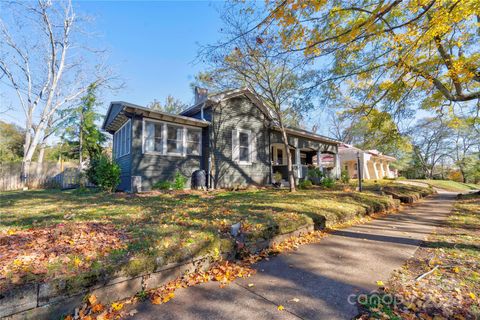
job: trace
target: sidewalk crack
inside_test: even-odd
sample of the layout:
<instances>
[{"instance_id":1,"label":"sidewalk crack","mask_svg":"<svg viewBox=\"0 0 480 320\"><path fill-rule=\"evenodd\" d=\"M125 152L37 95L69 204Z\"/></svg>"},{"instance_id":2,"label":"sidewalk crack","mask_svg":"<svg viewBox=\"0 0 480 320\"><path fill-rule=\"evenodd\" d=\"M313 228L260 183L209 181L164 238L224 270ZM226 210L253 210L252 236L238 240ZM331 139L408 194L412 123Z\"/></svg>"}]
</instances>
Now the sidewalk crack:
<instances>
[{"instance_id":1,"label":"sidewalk crack","mask_svg":"<svg viewBox=\"0 0 480 320\"><path fill-rule=\"evenodd\" d=\"M270 303L278 307L278 304L271 300L245 286L242 285L236 282L234 282L234 284L257 296L265 301ZM306 319L291 311L286 308L282 310L285 311L290 314L302 320L306 320Z\"/></svg>"}]
</instances>

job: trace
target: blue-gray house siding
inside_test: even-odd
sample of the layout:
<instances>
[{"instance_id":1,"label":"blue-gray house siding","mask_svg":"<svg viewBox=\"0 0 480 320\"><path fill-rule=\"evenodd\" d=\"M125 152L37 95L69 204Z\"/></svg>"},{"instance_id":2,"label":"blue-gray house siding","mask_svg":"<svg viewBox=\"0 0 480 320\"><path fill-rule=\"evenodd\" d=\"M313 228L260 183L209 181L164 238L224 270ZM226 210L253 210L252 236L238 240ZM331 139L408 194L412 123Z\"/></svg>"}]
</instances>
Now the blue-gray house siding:
<instances>
[{"instance_id":1,"label":"blue-gray house siding","mask_svg":"<svg viewBox=\"0 0 480 320\"><path fill-rule=\"evenodd\" d=\"M209 187L221 188L251 185L263 185L271 183L273 171L271 149L273 143L282 143L279 131L272 127L272 122L261 102L249 92L240 90L220 99L207 99L179 115L164 113L123 102L111 104L102 129L114 134L126 121L131 120L131 142L130 153L115 159L121 168L121 182L118 189L125 191L150 191L154 184L160 181L173 180L175 173L179 172L189 179L186 187L190 187L192 173L199 169L205 170L209 176ZM145 152L143 139L145 120L157 121L201 129L201 155L174 155ZM333 153L337 152L338 141L299 130L292 130L289 134L289 144L308 153L307 158L310 162L317 151ZM248 150L250 154L247 161L240 161L238 150L240 148L238 140L240 136L244 138L246 134L250 140ZM247 147L242 146L243 156Z\"/></svg>"},{"instance_id":2,"label":"blue-gray house siding","mask_svg":"<svg viewBox=\"0 0 480 320\"><path fill-rule=\"evenodd\" d=\"M141 177L141 190L151 190L153 185L157 182L162 181L169 181L173 180L175 173L179 172L187 178L191 177L192 172L203 167L202 156L192 156L194 155L179 156L152 154L143 152L142 141L144 118L140 116L135 116L133 120L133 140L131 165L132 163L131 176ZM187 187L190 188L190 179L187 182Z\"/></svg>"}]
</instances>

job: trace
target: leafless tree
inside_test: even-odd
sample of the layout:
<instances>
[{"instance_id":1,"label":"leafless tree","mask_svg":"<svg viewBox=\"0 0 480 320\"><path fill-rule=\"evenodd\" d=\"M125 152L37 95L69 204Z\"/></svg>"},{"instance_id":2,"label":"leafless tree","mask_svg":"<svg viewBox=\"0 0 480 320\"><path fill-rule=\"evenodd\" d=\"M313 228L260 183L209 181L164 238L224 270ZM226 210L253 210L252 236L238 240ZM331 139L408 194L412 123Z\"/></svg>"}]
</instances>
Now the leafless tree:
<instances>
[{"instance_id":1,"label":"leafless tree","mask_svg":"<svg viewBox=\"0 0 480 320\"><path fill-rule=\"evenodd\" d=\"M46 141L51 134L58 111L68 104L75 103L92 82L98 85L106 84L114 78L110 69L98 58L103 55L84 44L89 35L83 31L82 26L88 21L77 15L70 0L61 2L44 0L39 0L35 2L14 2L4 3L0 16L0 75L5 80L3 84L15 93L18 108L23 111L25 119L25 138L23 162L23 175L28 174L28 167L38 146L44 146Z\"/></svg>"},{"instance_id":2,"label":"leafless tree","mask_svg":"<svg viewBox=\"0 0 480 320\"><path fill-rule=\"evenodd\" d=\"M351 120L335 111L330 111L328 115L328 119L330 124L329 129L329 133L334 139L350 144L353 142L352 132Z\"/></svg>"},{"instance_id":3,"label":"leafless tree","mask_svg":"<svg viewBox=\"0 0 480 320\"><path fill-rule=\"evenodd\" d=\"M281 51L281 45L278 38L273 37L260 33L247 32L258 23L254 14L243 11L230 3L223 13L224 29L223 27L224 37L219 43L203 47L200 52L200 59L211 66L210 70L197 76L197 80L203 85L216 91L246 87L262 99L275 126L280 130L286 153L290 190L295 192L295 180L289 142L286 129L291 122L298 122L298 115L310 105L308 92L304 90L309 74L303 59L296 59L296 55L276 55L271 53Z\"/></svg>"},{"instance_id":4,"label":"leafless tree","mask_svg":"<svg viewBox=\"0 0 480 320\"><path fill-rule=\"evenodd\" d=\"M435 166L443 159L448 157L449 151L449 138L451 137L452 133L451 129L439 118L426 118L419 121L416 125L410 132L410 136L412 141L414 153L424 173L427 178L433 178Z\"/></svg>"},{"instance_id":5,"label":"leafless tree","mask_svg":"<svg viewBox=\"0 0 480 320\"><path fill-rule=\"evenodd\" d=\"M462 174L463 182L467 182L467 161L468 157L472 155L476 152L479 152L478 147L480 142L480 138L475 130L473 126L463 124L458 126L451 130L452 134L449 139L450 143L448 144L449 156L454 162Z\"/></svg>"}]
</instances>

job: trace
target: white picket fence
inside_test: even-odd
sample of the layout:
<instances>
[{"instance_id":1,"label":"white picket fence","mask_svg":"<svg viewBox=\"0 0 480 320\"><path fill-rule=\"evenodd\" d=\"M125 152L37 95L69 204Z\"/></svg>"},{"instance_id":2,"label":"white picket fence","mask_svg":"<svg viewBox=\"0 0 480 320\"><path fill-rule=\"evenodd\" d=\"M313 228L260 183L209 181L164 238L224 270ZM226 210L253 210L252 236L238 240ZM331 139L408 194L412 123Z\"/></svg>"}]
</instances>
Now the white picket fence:
<instances>
[{"instance_id":1,"label":"white picket fence","mask_svg":"<svg viewBox=\"0 0 480 320\"><path fill-rule=\"evenodd\" d=\"M22 180L21 171L21 163L0 163L0 191L20 190L26 187L30 189L43 188L62 188L60 189L74 188L79 186L82 175L78 168L78 164L69 162L57 163L47 162L41 163L31 162L27 178Z\"/></svg>"}]
</instances>

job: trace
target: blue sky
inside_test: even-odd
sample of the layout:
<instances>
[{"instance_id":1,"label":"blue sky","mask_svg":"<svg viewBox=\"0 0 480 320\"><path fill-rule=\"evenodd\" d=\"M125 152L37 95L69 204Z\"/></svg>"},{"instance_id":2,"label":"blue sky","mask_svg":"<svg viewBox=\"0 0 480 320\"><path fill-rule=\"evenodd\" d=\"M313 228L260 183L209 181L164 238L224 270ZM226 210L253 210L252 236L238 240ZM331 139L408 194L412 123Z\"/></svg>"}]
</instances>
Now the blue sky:
<instances>
[{"instance_id":1,"label":"blue sky","mask_svg":"<svg viewBox=\"0 0 480 320\"><path fill-rule=\"evenodd\" d=\"M125 83L125 88L114 92L101 92L102 110L99 111L104 113L110 101L121 100L141 105L145 105L156 99L162 101L170 94L188 104L193 101L193 94L190 85L196 73L203 69L202 65L193 63L199 48L199 44L209 44L219 39L221 23L218 11L224 3L217 1L74 1L77 14L91 16L94 20L88 31L95 34L91 39L91 47L107 49L108 63ZM20 110L15 110L3 115L6 120L23 126L24 116ZM12 90L1 97L2 105L17 104L16 97Z\"/></svg>"},{"instance_id":2,"label":"blue sky","mask_svg":"<svg viewBox=\"0 0 480 320\"><path fill-rule=\"evenodd\" d=\"M202 69L202 65L193 63L200 44L206 44L216 41L220 35L221 22L217 9L223 4L219 2L199 1L86 1L77 3L79 10L95 18L95 30L99 32L98 46L106 47L109 53L109 62L125 82L126 88L116 93L106 93L103 99L106 103L111 100L123 100L142 105L148 104L154 99L164 100L167 95L171 94L187 103L192 102L193 97L190 85L196 73Z\"/></svg>"}]
</instances>

